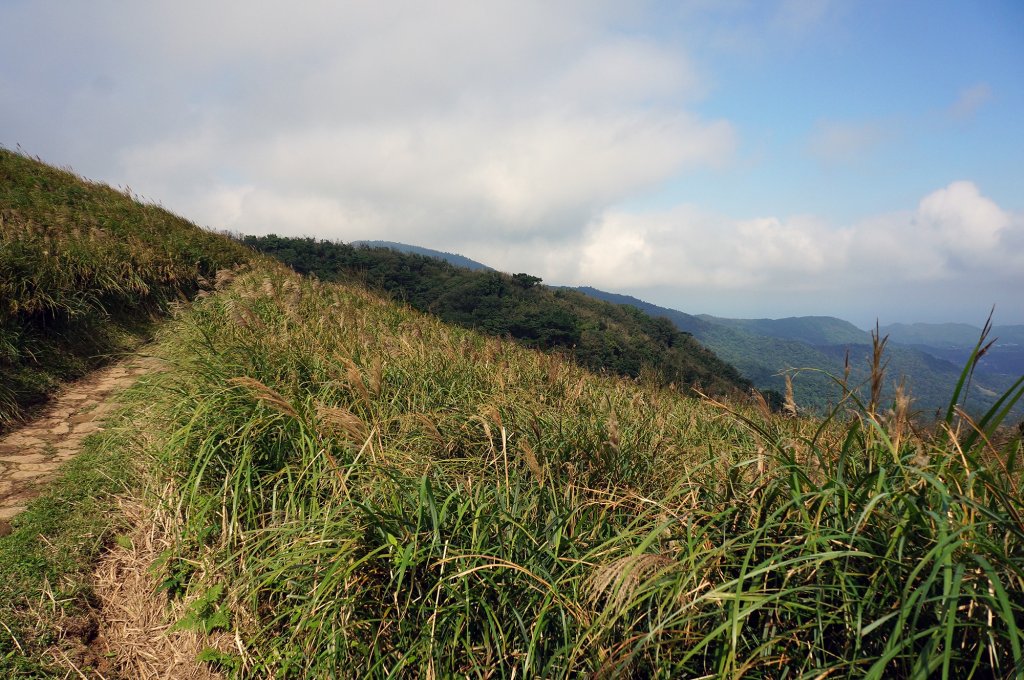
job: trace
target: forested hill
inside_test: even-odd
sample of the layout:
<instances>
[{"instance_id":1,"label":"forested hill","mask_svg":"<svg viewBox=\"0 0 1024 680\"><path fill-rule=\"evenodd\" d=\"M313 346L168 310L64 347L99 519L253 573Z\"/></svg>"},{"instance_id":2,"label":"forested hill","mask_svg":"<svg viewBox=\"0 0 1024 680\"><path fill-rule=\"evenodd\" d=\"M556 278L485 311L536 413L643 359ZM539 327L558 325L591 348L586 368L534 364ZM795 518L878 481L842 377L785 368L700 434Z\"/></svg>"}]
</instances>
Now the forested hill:
<instances>
[{"instance_id":1,"label":"forested hill","mask_svg":"<svg viewBox=\"0 0 1024 680\"><path fill-rule=\"evenodd\" d=\"M701 315L701 318L711 323L729 327L755 335L786 340L793 340L814 346L851 345L865 345L871 342L869 333L844 320L828 316L810 316L775 319L764 318L756 319L735 319Z\"/></svg>"},{"instance_id":2,"label":"forested hill","mask_svg":"<svg viewBox=\"0 0 1024 680\"><path fill-rule=\"evenodd\" d=\"M545 287L539 278L523 273L513 275L492 271L472 271L435 258L383 248L359 247L307 238L268 236L244 236L241 240L250 247L277 258L301 273L313 274L325 281L355 281L386 293L442 320L498 336L509 336L527 347L561 351L590 369L637 377L647 368L660 383L696 386L715 395L748 389L752 386L733 366L721 360L686 333L678 331L668 319L655 318L635 308L607 303L575 291Z\"/></svg>"}]
</instances>

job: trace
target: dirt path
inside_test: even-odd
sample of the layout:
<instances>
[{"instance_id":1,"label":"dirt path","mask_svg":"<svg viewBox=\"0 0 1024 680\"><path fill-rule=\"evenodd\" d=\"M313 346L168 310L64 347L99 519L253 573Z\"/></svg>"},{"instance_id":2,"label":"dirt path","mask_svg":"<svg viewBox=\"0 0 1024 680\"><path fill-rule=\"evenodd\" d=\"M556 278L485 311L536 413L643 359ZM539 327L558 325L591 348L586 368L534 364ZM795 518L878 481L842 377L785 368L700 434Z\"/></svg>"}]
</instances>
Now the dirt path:
<instances>
[{"instance_id":1,"label":"dirt path","mask_svg":"<svg viewBox=\"0 0 1024 680\"><path fill-rule=\"evenodd\" d=\"M133 356L96 371L63 388L38 416L28 423L0 437L0 536L10 532L9 520L25 509L29 501L40 493L44 484L53 478L58 467L79 453L84 437L101 429L103 420L118 407L117 400L108 398L131 384L141 375L156 370L160 364L156 359Z\"/></svg>"}]
</instances>

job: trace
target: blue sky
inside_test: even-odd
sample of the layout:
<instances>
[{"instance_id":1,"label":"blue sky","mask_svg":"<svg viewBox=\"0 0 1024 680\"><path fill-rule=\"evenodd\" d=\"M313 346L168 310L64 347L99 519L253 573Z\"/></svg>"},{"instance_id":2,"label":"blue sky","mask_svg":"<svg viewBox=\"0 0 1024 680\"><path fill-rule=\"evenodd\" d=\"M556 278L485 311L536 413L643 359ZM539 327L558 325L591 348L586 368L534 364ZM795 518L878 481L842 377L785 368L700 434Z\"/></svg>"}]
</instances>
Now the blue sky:
<instances>
[{"instance_id":1,"label":"blue sky","mask_svg":"<svg viewBox=\"0 0 1024 680\"><path fill-rule=\"evenodd\" d=\"M1016 1L682 0L675 2L517 1L359 2L157 2L6 0L0 6L5 39L0 45L0 143L135 191L212 228L332 238L396 240L464 254L504 270L533 272L553 284L592 285L694 313L755 317L828 314L868 327L875 321L980 321L995 302L997 323L1024 323L1024 4Z\"/></svg>"},{"instance_id":2,"label":"blue sky","mask_svg":"<svg viewBox=\"0 0 1024 680\"><path fill-rule=\"evenodd\" d=\"M708 96L696 107L704 116L729 118L742 133L746 145L733 175L700 178L688 189L686 181L673 182L658 198L667 201L703 199L726 211L740 199L753 215L764 211L786 213L810 211L845 221L906 207L908 199L954 180L972 177L1000 206L1018 211L1024 208L1024 191L1020 191L1024 149L1024 2L877 2L822 5L820 18L809 29L792 34L788 46L753 45L747 50L705 45L705 67L716 79ZM827 149L815 147L812 140L829 132L861 137L862 147L845 149L835 138L834 159L821 158ZM760 23L770 23L770 3L761 3ZM686 34L675 33L671 39L685 41ZM743 186L742 198L729 188Z\"/></svg>"}]
</instances>

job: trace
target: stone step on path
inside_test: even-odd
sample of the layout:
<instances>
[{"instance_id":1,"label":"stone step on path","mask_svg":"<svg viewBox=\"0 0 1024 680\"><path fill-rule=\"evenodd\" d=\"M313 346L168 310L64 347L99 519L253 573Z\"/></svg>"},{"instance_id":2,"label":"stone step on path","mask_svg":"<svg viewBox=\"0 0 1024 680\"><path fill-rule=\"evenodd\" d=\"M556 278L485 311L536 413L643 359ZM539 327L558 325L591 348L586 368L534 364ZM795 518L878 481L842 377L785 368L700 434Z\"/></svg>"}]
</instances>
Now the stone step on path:
<instances>
[{"instance_id":1,"label":"stone step on path","mask_svg":"<svg viewBox=\"0 0 1024 680\"><path fill-rule=\"evenodd\" d=\"M0 537L11 532L10 519L25 509L29 501L39 495L46 483L54 478L59 466L81 452L83 438L101 429L103 421L119 406L116 399L117 393L134 383L139 376L159 370L160 362L155 357L131 356L92 373L64 387L34 419L0 437Z\"/></svg>"}]
</instances>

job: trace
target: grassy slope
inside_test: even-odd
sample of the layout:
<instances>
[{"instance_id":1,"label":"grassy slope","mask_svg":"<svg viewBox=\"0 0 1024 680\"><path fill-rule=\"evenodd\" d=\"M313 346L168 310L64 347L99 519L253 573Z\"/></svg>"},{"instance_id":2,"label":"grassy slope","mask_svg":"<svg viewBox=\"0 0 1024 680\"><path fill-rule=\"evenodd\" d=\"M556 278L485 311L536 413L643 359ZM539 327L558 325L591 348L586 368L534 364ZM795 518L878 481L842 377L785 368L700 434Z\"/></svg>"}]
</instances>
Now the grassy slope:
<instances>
[{"instance_id":1,"label":"grassy slope","mask_svg":"<svg viewBox=\"0 0 1024 680\"><path fill-rule=\"evenodd\" d=\"M899 404L891 417L859 412L846 425L774 417L764 411L694 400L650 382L595 375L567 361L438 322L352 286L326 285L260 263L226 291L204 299L165 328L159 351L170 359L171 372L135 398L144 406L70 475L18 522L16 535L0 538L0 615L13 634L0 633L0 671L39 674L53 631L88 602L88 563L111 534L110 492L139 483L127 461L144 461L155 488L171 489L164 508L177 510L177 548L158 566L168 595L206 593L189 626L236 630L245 656L210 655L235 674L251 677L473 676L564 677L581 675L650 677L908 676L989 677L1024 669L1024 544L1020 440L971 437L968 431L922 439L913 433Z\"/></svg>"},{"instance_id":2,"label":"grassy slope","mask_svg":"<svg viewBox=\"0 0 1024 680\"><path fill-rule=\"evenodd\" d=\"M901 411L889 419L863 413L842 427L698 401L650 384L593 375L563 360L439 323L352 287L314 283L277 271L246 274L228 294L205 300L173 330L171 387L153 396L165 424L154 449L178 493L169 503L180 508L181 539L165 573L176 588L208 593L205 625L238 627L246 654L220 660L243 675L378 677L388 675L567 677L582 674L677 677L815 675L907 677L917 672L983 677L1024 662L1020 624L1024 611L1024 532L1015 519L1022 512L1020 471L1005 468L1019 438L998 449L962 437L963 455L942 434L928 441L915 437ZM193 564L214 575L200 581Z\"/></svg>"},{"instance_id":3,"label":"grassy slope","mask_svg":"<svg viewBox=\"0 0 1024 680\"><path fill-rule=\"evenodd\" d=\"M40 402L63 381L79 376L111 355L131 349L153 330L154 323L173 302L196 294L205 276L212 278L219 269L250 259L250 253L228 239L208 232L156 206L142 204L126 194L0 148L0 431L24 414L26 408ZM89 438L85 452L62 469L62 477L14 523L15 531L0 542L0 677L36 677L44 672L44 650L64 637L87 636L89 630L91 561L105 548L118 525L114 497L138 478L122 439L125 432Z\"/></svg>"},{"instance_id":4,"label":"grassy slope","mask_svg":"<svg viewBox=\"0 0 1024 680\"><path fill-rule=\"evenodd\" d=\"M196 294L202 277L212 277L217 270L246 260L250 255L244 248L155 206L142 204L125 194L0 148L0 429L22 414L26 407L44 400L59 382L79 376L108 356L130 347L146 332L147 324L173 301Z\"/></svg>"}]
</instances>

